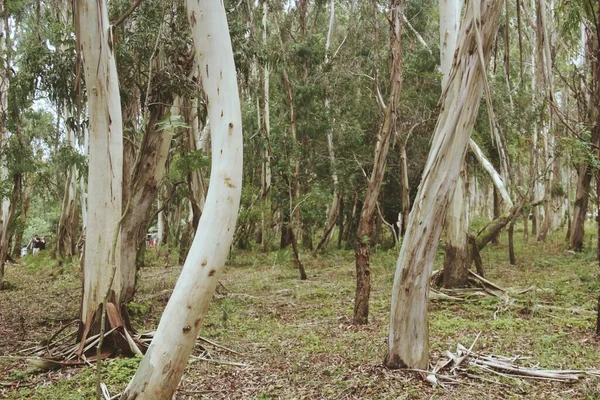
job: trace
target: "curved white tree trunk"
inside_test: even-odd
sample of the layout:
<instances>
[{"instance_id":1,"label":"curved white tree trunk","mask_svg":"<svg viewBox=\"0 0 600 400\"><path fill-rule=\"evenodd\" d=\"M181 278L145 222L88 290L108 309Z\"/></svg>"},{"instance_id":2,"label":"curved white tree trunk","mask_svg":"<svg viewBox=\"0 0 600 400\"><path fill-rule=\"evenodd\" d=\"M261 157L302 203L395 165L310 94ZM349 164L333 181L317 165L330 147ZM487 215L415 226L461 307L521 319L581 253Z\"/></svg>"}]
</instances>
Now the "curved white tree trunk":
<instances>
[{"instance_id":1,"label":"curved white tree trunk","mask_svg":"<svg viewBox=\"0 0 600 400\"><path fill-rule=\"evenodd\" d=\"M492 0L476 0L470 2L460 32L457 50L457 56L442 103L442 109L437 123L423 177L409 219L408 228L397 263L392 294L391 316L386 364L390 368L413 368L426 369L428 362L429 339L427 309L427 296L431 271L448 206L450 196L454 190L478 111L490 52L497 30L503 2Z\"/></svg>"},{"instance_id":2,"label":"curved white tree trunk","mask_svg":"<svg viewBox=\"0 0 600 400\"><path fill-rule=\"evenodd\" d=\"M233 55L224 6L220 0L186 1L204 91L208 99L212 138L212 166L209 189L203 213L191 248L173 293L164 312L153 340L136 374L120 399L170 399L177 388L195 343L196 338L216 287L232 242L241 194L242 176L242 132L240 104Z\"/></svg>"},{"instance_id":3,"label":"curved white tree trunk","mask_svg":"<svg viewBox=\"0 0 600 400\"><path fill-rule=\"evenodd\" d=\"M98 311L107 293L109 302L120 308L120 250L118 244L114 255L113 242L116 238L122 207L122 161L123 155L122 120L118 76L114 57L111 30L106 2L95 0L82 0L77 2L78 11L79 41L84 63L84 73L87 90L90 126L89 173L88 177L89 187L87 226L84 265L83 299L82 304L81 319L84 324L80 337L85 338L90 330L95 330L100 316ZM111 267L115 269L114 280L111 287Z\"/></svg>"}]
</instances>

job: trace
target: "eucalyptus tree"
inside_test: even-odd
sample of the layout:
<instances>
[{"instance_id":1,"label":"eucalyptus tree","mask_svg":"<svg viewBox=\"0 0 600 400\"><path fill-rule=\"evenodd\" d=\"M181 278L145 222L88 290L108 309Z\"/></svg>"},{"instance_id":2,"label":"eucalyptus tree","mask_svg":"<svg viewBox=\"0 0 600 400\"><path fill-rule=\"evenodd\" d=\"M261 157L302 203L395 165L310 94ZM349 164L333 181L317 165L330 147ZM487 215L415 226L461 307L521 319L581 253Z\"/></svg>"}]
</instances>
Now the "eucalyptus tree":
<instances>
[{"instance_id":1,"label":"eucalyptus tree","mask_svg":"<svg viewBox=\"0 0 600 400\"><path fill-rule=\"evenodd\" d=\"M15 73L15 39L21 32L20 26L28 4L20 3L10 7L6 1L1 1L0 6L0 52L2 56L0 65L0 178L3 183L0 194L0 289L4 288L4 276L5 264L10 253L10 239L13 234L15 218L22 194L23 175L25 171L24 167L27 163L27 150L23 138L20 115L22 104L28 104L29 97L23 103L22 89L28 87L29 82L20 82Z\"/></svg>"},{"instance_id":2,"label":"eucalyptus tree","mask_svg":"<svg viewBox=\"0 0 600 400\"><path fill-rule=\"evenodd\" d=\"M127 212L123 216L120 234L122 301L127 302L133 298L139 261L138 254L143 245L149 225L152 221L154 205L161 182L165 179L169 154L174 135L181 135L185 126L181 118L184 103L197 93L197 83L194 79L192 55L187 23L182 6L171 1L158 1L145 3L123 23L112 28L119 41L118 74L123 78L120 88L125 100L122 107L127 145L124 150L123 183L123 206ZM138 55L143 62L131 56ZM163 214L159 213L159 221ZM149 36L154 40L148 41Z\"/></svg>"},{"instance_id":3,"label":"eucalyptus tree","mask_svg":"<svg viewBox=\"0 0 600 400\"><path fill-rule=\"evenodd\" d=\"M186 4L194 41L196 59L200 68L202 86L207 98L212 137L212 164L210 184L205 206L195 238L176 286L162 317L153 340L138 370L121 397L123 399L170 399L176 390L196 341L197 335L215 290L233 239L242 188L242 124L238 89L233 54L224 6L219 0L207 0L199 3L193 0L188 0Z\"/></svg>"},{"instance_id":4,"label":"eucalyptus tree","mask_svg":"<svg viewBox=\"0 0 600 400\"><path fill-rule=\"evenodd\" d=\"M449 201L461 168L475 121L484 87L489 59L498 27L502 6L501 2L490 0L469 2L458 37L455 59L447 88L443 96L441 112L436 127L431 148L421 183L410 216L407 230L396 266L392 296L388 349L385 364L391 368L427 368L429 343L427 309L429 282L437 246L443 227L442 222L448 209Z\"/></svg>"},{"instance_id":5,"label":"eucalyptus tree","mask_svg":"<svg viewBox=\"0 0 600 400\"><path fill-rule=\"evenodd\" d=\"M8 24L8 18L4 16L8 11L4 0L0 5L0 30L1 34L0 39L0 54L2 54L3 64L0 70L0 148L4 154L7 154L9 135L7 124L8 124L8 93L10 86L10 59L8 56L10 53L10 28ZM5 265L9 250L8 248L14 210L11 217L11 196L7 191L3 191L1 200L0 217L0 289L2 289L4 284L4 273ZM7 167L4 163L0 167L0 178L4 181L8 181L8 172Z\"/></svg>"},{"instance_id":6,"label":"eucalyptus tree","mask_svg":"<svg viewBox=\"0 0 600 400\"><path fill-rule=\"evenodd\" d=\"M81 341L79 353L83 352L83 345L88 335L97 333L101 330L105 320L105 313L110 311L112 325L117 326L121 314L122 298L122 278L120 258L119 233L122 210L123 140L122 118L117 70L113 51L114 47L106 1L87 0L76 3L76 23L78 44L83 60L84 74L88 97L88 105L90 125L90 142L88 183L90 182L88 203L89 207L83 273L83 296L81 312L82 323L79 334Z\"/></svg>"},{"instance_id":7,"label":"eucalyptus tree","mask_svg":"<svg viewBox=\"0 0 600 400\"><path fill-rule=\"evenodd\" d=\"M371 288L370 265L370 241L372 237L372 219L374 215L381 186L384 178L387 156L394 127L398 113L398 103L402 86L402 24L403 2L399 0L392 0L390 6L391 13L390 46L392 53L392 64L390 80L391 84L389 96L386 105L379 92L379 101L384 110L385 115L377 139L377 143L375 148L373 169L368 181L368 186L360 216L356 237L355 257L356 271L356 285L353 320L355 324L366 324L368 320L370 292Z\"/></svg>"},{"instance_id":8,"label":"eucalyptus tree","mask_svg":"<svg viewBox=\"0 0 600 400\"><path fill-rule=\"evenodd\" d=\"M74 164L66 169L66 179L64 185L64 192L56 239L56 251L60 257L70 257L76 255L76 245L79 234L79 210L77 202L78 188L78 171ZM65 71L69 79L65 79L64 93L57 96L58 115L64 119L66 131L64 144L72 149L76 148L75 128L80 126L79 115L74 91L67 86L75 81L75 68L70 71ZM56 52L62 57L75 60L75 49L69 36L71 32L69 7L71 2L60 0L55 3L56 20L60 28ZM76 67L74 62L72 67Z\"/></svg>"},{"instance_id":9,"label":"eucalyptus tree","mask_svg":"<svg viewBox=\"0 0 600 400\"><path fill-rule=\"evenodd\" d=\"M568 3L566 8L569 12L565 24L570 23L576 27L581 23L583 27L581 50L585 53L577 58L583 58L583 72L580 72L580 84L576 89L578 103L578 108L584 110L579 116L579 123L585 127L585 131L589 132L583 139L584 156L576 158L577 180L573 210L573 218L570 229L569 246L572 250L579 251L583 250L585 231L584 227L587 216L590 191L592 178L595 172L600 146L600 113L598 107L600 96L600 63L597 58L600 53L600 21L599 17L600 7L595 2L583 6Z\"/></svg>"},{"instance_id":10,"label":"eucalyptus tree","mask_svg":"<svg viewBox=\"0 0 600 400\"><path fill-rule=\"evenodd\" d=\"M549 23L550 15L545 1L537 0L536 5L536 70L533 78L536 83L536 91L535 95L545 97L544 106L541 111L541 129L539 133L543 142L541 167L543 179L544 197L544 217L539 229L537 237L537 241L545 241L548 233L553 227L554 214L556 213L553 209L552 193L555 181L560 177L555 176L553 166L556 160L555 149L556 139L554 129L552 104L554 103L553 70L554 64L550 49L554 46L553 41L552 28Z\"/></svg>"},{"instance_id":11,"label":"eucalyptus tree","mask_svg":"<svg viewBox=\"0 0 600 400\"><path fill-rule=\"evenodd\" d=\"M467 285L469 261L468 246L469 205L467 199L467 189L466 185L467 177L466 164L464 164L461 172L457 179L456 187L452 196L446 219L446 242L443 275L443 284L447 287L455 287ZM440 26L440 61L442 73L442 92L446 89L450 74L454 57L458 35L462 5L462 0L440 0L439 4Z\"/></svg>"}]
</instances>

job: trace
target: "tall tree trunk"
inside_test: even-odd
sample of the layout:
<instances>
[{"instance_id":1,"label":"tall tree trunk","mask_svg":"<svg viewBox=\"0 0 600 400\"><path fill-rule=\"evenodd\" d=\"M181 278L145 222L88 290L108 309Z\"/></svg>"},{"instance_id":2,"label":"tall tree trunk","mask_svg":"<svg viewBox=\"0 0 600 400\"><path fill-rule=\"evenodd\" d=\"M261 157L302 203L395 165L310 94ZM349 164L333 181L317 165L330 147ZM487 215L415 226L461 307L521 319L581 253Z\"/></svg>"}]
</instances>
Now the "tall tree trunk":
<instances>
[{"instance_id":1,"label":"tall tree trunk","mask_svg":"<svg viewBox=\"0 0 600 400\"><path fill-rule=\"evenodd\" d=\"M283 217L284 221L282 228L282 245L284 240L284 234L288 235L292 245L293 261L298 267L301 273L301 279L306 279L306 275L299 256L296 235L300 228L301 224L299 209L298 205L300 194L300 182L299 175L300 161L299 163L300 153L298 148L296 111L292 84L289 77L286 66L282 66L282 70L284 85L286 89L290 117L291 147L286 153L286 157L289 162L293 163L293 181L291 176L287 177L288 184L289 204L289 226L286 225L285 216ZM279 24L276 22L277 29L279 32L278 38L283 52L284 45ZM264 17L266 20L266 1L265 4L265 12ZM304 232L303 233L303 245L305 243ZM311 243L310 247L312 247L312 238Z\"/></svg>"},{"instance_id":2,"label":"tall tree trunk","mask_svg":"<svg viewBox=\"0 0 600 400\"><path fill-rule=\"evenodd\" d=\"M77 180L78 172L76 167L73 164L67 171L61 213L60 215L56 239L56 250L60 258L76 256L76 245L79 235L77 197ZM76 145L75 133L72 126L68 121L79 115L74 115L71 105L67 102L62 103L62 114L64 118L66 130L66 144L74 149ZM61 24L68 25L69 21L69 2L65 0L60 0L56 2L57 8L58 20ZM68 47L65 43L61 43L59 47L61 51L66 52Z\"/></svg>"},{"instance_id":3,"label":"tall tree trunk","mask_svg":"<svg viewBox=\"0 0 600 400\"><path fill-rule=\"evenodd\" d=\"M90 127L89 182L89 206L83 274L83 298L81 306L80 355L87 336L99 333L101 317L105 311L103 305L116 309L117 316L121 315L122 293L122 276L118 236L122 207L123 140L122 121L118 76L114 57L111 30L106 2L95 0L83 0L76 3L76 21L78 45L84 61L84 73L87 90ZM123 322L109 317L109 325L113 327Z\"/></svg>"},{"instance_id":4,"label":"tall tree trunk","mask_svg":"<svg viewBox=\"0 0 600 400\"><path fill-rule=\"evenodd\" d=\"M325 110L331 123L331 128L327 134L328 149L333 186L333 199L329 211L327 225L325 229L321 240L315 249L315 253L326 246L335 226L338 217L340 201L339 182L337 171L334 146L333 141L333 127L336 125L334 119L329 116L330 112L330 99L326 92L325 103ZM330 15L325 47L325 57L324 68L328 69L330 62L330 55L331 37L333 32L335 17L335 0L329 0Z\"/></svg>"},{"instance_id":5,"label":"tall tree trunk","mask_svg":"<svg viewBox=\"0 0 600 400\"><path fill-rule=\"evenodd\" d=\"M233 55L224 6L220 0L206 0L202 2L188 0L186 4L194 41L195 53L200 68L203 85L207 98L209 116L212 124L212 164L210 184L205 206L193 244L175 288L164 312L153 340L135 375L121 396L121 400L170 399L176 390L196 341L199 330L215 290L231 245L240 202L242 185L242 131L240 103Z\"/></svg>"},{"instance_id":6,"label":"tall tree trunk","mask_svg":"<svg viewBox=\"0 0 600 400\"><path fill-rule=\"evenodd\" d=\"M392 23L390 39L392 52L391 87L384 119L379 133L375 151L373 167L359 220L356 236L355 258L356 270L356 285L353 323L360 325L368 323L370 290L371 286L370 267L370 251L369 247L372 236L372 220L376 207L380 189L384 176L390 139L397 117L397 105L402 87L401 20L403 4L402 0L391 0Z\"/></svg>"},{"instance_id":7,"label":"tall tree trunk","mask_svg":"<svg viewBox=\"0 0 600 400\"><path fill-rule=\"evenodd\" d=\"M446 288L461 287L467 285L469 263L468 256L468 241L469 211L468 207L466 182L467 178L466 169L464 165L462 172L458 178L446 219L446 243L443 274L443 283ZM440 0L439 4L440 12L440 57L442 73L442 91L446 90L452 66L458 35L462 5L462 0Z\"/></svg>"},{"instance_id":8,"label":"tall tree trunk","mask_svg":"<svg viewBox=\"0 0 600 400\"><path fill-rule=\"evenodd\" d=\"M10 238L12 234L17 205L21 192L22 177L20 172L9 172L7 165L0 165L0 179L4 182L8 182L12 181L12 190L10 196L2 196L0 200L0 291L4 286L4 278L5 264L10 252ZM7 151L9 138L9 134L7 128L9 109L8 108L8 92L12 75L12 69L11 60L12 50L9 11L6 6L6 2L4 0L0 5L0 54L5 55L3 68L0 68L0 150ZM20 135L20 129L17 125L17 135Z\"/></svg>"},{"instance_id":9,"label":"tall tree trunk","mask_svg":"<svg viewBox=\"0 0 600 400\"><path fill-rule=\"evenodd\" d=\"M495 186L493 188L493 219L495 220L499 218L502 214L502 206L501 202L502 202L499 192ZM499 244L499 235L494 235L492 238L492 244L497 245Z\"/></svg>"},{"instance_id":10,"label":"tall tree trunk","mask_svg":"<svg viewBox=\"0 0 600 400\"><path fill-rule=\"evenodd\" d=\"M16 260L21 257L21 252L24 232L27 225L27 217L29 212L31 201L31 196L33 189L33 179L30 178L26 180L25 186L22 191L22 204L21 211L17 219L16 227L13 238L13 243L12 258Z\"/></svg>"},{"instance_id":11,"label":"tall tree trunk","mask_svg":"<svg viewBox=\"0 0 600 400\"><path fill-rule=\"evenodd\" d=\"M71 166L67 171L66 177L65 188L63 199L56 240L57 252L60 258L75 256L76 252L76 244L78 237L78 226L77 187L77 170L75 166ZM73 149L75 146L75 138L73 130L67 126L67 131L68 143ZM70 113L65 109L64 111L65 115L70 117Z\"/></svg>"},{"instance_id":12,"label":"tall tree trunk","mask_svg":"<svg viewBox=\"0 0 600 400\"><path fill-rule=\"evenodd\" d=\"M569 240L569 249L579 251L583 250L585 220L587 216L589 195L591 188L591 183L593 171L593 166L589 164L578 165L577 171L578 175L578 179L575 197L571 230L571 234ZM592 32L585 45L586 50L587 48L586 60L591 63L592 77L592 98L587 103L590 122L593 125L591 129L591 144L594 149L598 158L598 148L600 148L600 110L598 110L600 98L600 58L599 32Z\"/></svg>"},{"instance_id":13,"label":"tall tree trunk","mask_svg":"<svg viewBox=\"0 0 600 400\"><path fill-rule=\"evenodd\" d=\"M401 174L400 182L401 184L401 213L400 211L401 219L399 229L401 237L405 235L410 212L410 190L408 174L408 166L406 148L406 141L399 137L398 140L400 156Z\"/></svg>"},{"instance_id":14,"label":"tall tree trunk","mask_svg":"<svg viewBox=\"0 0 600 400\"><path fill-rule=\"evenodd\" d=\"M263 161L262 168L261 198L264 203L261 214L261 232L260 237L262 242L261 247L263 251L268 251L269 237L268 233L272 210L271 209L270 192L272 180L272 152L270 134L270 71L269 66L265 60L263 67L260 70L262 113L262 123L261 128L264 140L264 147L262 151ZM262 0L263 11L262 24L262 40L263 46L267 47L267 39L268 5L267 0Z\"/></svg>"},{"instance_id":15,"label":"tall tree trunk","mask_svg":"<svg viewBox=\"0 0 600 400\"><path fill-rule=\"evenodd\" d=\"M543 174L544 196L544 218L541 222L537 236L537 241L545 241L548 233L551 229L554 216L552 205L552 190L556 177L553 172L552 164L554 156L554 152L552 126L552 108L549 103L553 100L552 70L553 64L550 49L552 37L549 33L549 29L547 21L546 1L542 0L537 0L536 5L536 11L537 19L536 23L537 51L537 72L539 84L537 87L538 93L544 92L549 104L541 112L541 118L542 126L541 133L544 145L543 150L544 158L542 167Z\"/></svg>"},{"instance_id":16,"label":"tall tree trunk","mask_svg":"<svg viewBox=\"0 0 600 400\"><path fill-rule=\"evenodd\" d=\"M154 201L158 191L158 186L164 175L166 162L171 142L171 136L157 125L165 116L166 105L171 99L154 99L148 109L149 114L147 123L129 181L130 185L126 192L128 197L123 199L123 203L128 211L122 222L120 235L121 245L121 301L126 303L132 300L134 295L137 269L136 261L138 249L145 239ZM171 116L179 114L180 102L177 97L171 110Z\"/></svg>"},{"instance_id":17,"label":"tall tree trunk","mask_svg":"<svg viewBox=\"0 0 600 400\"><path fill-rule=\"evenodd\" d=\"M388 342L388 353L384 364L391 368L411 368L426 369L428 365L429 333L428 328L427 297L430 277L437 248L450 198L458 177L478 111L486 77L487 64L498 26L503 2L491 0L477 1L470 2L461 26L454 65L442 102L442 110L437 123L423 177L411 212L407 231L397 263L392 294L391 318Z\"/></svg>"},{"instance_id":18,"label":"tall tree trunk","mask_svg":"<svg viewBox=\"0 0 600 400\"><path fill-rule=\"evenodd\" d=\"M157 202L157 206L159 210L157 217L157 243L156 245L158 249L163 245L167 245L168 241L169 233L169 229L168 218L166 214L166 207L169 205L163 203L159 197Z\"/></svg>"},{"instance_id":19,"label":"tall tree trunk","mask_svg":"<svg viewBox=\"0 0 600 400\"><path fill-rule=\"evenodd\" d=\"M514 231L515 219L513 219L509 224L508 233L509 257L509 261L511 265L515 265L516 264L516 260L514 248Z\"/></svg>"},{"instance_id":20,"label":"tall tree trunk","mask_svg":"<svg viewBox=\"0 0 600 400\"><path fill-rule=\"evenodd\" d=\"M463 165L463 169L457 180L456 187L450 203L446 220L446 245L444 261L443 280L443 287L452 288L467 286L468 272L470 263L468 243L468 205L466 205L466 186L467 174Z\"/></svg>"}]
</instances>

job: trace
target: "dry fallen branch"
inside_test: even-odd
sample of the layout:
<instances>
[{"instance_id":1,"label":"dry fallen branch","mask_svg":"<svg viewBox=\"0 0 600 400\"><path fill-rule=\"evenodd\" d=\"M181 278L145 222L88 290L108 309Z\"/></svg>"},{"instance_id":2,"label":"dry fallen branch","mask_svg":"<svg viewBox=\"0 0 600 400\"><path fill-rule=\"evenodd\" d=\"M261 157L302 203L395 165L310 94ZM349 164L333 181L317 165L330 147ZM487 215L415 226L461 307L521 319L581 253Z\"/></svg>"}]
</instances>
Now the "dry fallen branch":
<instances>
[{"instance_id":1,"label":"dry fallen branch","mask_svg":"<svg viewBox=\"0 0 600 400\"><path fill-rule=\"evenodd\" d=\"M454 384L459 377L473 378L496 384L506 384L474 374L474 370L478 370L484 373L489 373L511 379L530 379L568 383L577 381L585 376L600 378L600 370L552 370L518 365L518 361L526 359L519 356L508 357L493 355L482 355L472 350L480 336L481 331L468 349L458 343L456 353L447 351L445 357L437 361L434 367L427 373L426 380L434 385L441 384L446 381ZM449 368L451 375L439 373Z\"/></svg>"}]
</instances>

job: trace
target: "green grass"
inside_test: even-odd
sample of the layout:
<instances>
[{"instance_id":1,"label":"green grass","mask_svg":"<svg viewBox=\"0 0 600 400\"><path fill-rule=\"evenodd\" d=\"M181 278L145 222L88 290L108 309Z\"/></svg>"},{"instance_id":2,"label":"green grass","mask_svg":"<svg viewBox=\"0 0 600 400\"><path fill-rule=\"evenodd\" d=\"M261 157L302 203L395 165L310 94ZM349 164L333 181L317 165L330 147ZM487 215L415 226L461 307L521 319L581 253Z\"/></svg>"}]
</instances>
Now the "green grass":
<instances>
[{"instance_id":1,"label":"green grass","mask_svg":"<svg viewBox=\"0 0 600 400\"><path fill-rule=\"evenodd\" d=\"M201 335L236 351L239 355L212 349L212 357L246 363L251 367L243 369L195 360L190 362L176 398L222 398L281 399L296 398L419 399L540 398L551 395L555 398L600 398L600 382L589 379L575 385L500 378L508 387L475 380L457 387L433 388L412 373L387 370L380 365L385 355L390 304L390 295L398 249L379 250L372 255L372 287L370 324L361 328L351 324L354 290L354 255L352 251L331 251L317 258L302 254L310 280L301 282L292 264L289 250L267 253L235 252L204 322ZM481 331L475 351L499 355L532 357L525 362L553 369L600 368L600 350L594 331L600 271L592 248L580 254L565 253L564 232L556 232L547 243L523 242L522 231L517 230L515 241L518 265L509 265L505 235L498 246L489 245L482 253L486 277L503 287L515 289L536 288L514 297L516 301L508 306L495 297L474 298L463 302L431 301L430 306L430 356L433 363L448 350L454 351L458 343L468 347ZM27 343L49 336L57 327L39 324L50 316L77 316L80 280L75 268L66 268L63 275L52 276L40 258L16 272L8 270L8 276L18 289L0 293L0 301L11 299L28 319L25 323L25 335L15 342L0 342L0 354L12 354ZM0 373L9 367L28 387L4 392L8 398L70 399L91 398L94 388L93 370L87 368L44 373L31 372L22 364L0 364ZM169 266L165 268L166 251L157 256L148 252L146 267L140 271L139 290L129 308L137 329L155 329L180 269L172 264L176 257L169 254ZM112 393L121 391L134 372L137 360L116 360L110 362L103 376ZM8 327L18 335L20 323L16 315L10 314ZM439 251L435 269L440 267L443 252ZM60 309L52 309L52 305L62 304Z\"/></svg>"}]
</instances>

